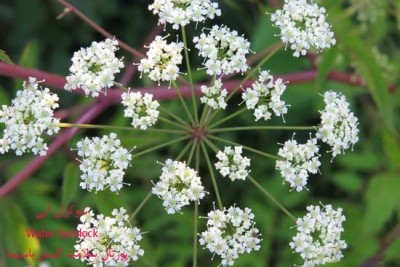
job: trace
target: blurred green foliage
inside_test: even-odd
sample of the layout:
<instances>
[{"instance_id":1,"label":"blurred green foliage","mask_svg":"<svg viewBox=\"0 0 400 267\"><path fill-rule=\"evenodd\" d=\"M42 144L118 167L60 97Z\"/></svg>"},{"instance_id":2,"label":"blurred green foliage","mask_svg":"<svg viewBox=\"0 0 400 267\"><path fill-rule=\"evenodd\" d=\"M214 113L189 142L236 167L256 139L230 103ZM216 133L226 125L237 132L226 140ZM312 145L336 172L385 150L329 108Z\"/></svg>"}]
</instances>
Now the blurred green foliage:
<instances>
[{"instance_id":1,"label":"blurred green foliage","mask_svg":"<svg viewBox=\"0 0 400 267\"><path fill-rule=\"evenodd\" d=\"M290 192L275 169L273 161L248 153L252 161L252 175L296 216L304 216L306 205L322 203L344 208L346 217L344 237L349 246L342 261L328 266L400 266L400 138L400 104L399 71L400 67L399 28L400 1L382 1L379 13L369 5L373 0L339 0L335 1L318 1L325 7L337 38L337 46L319 55L316 62L318 74L315 82L298 85L289 85L284 97L291 106L285 118L287 125L312 125L318 123L318 109L322 109L322 92L332 88L346 95L360 121L360 140L351 151L334 159L332 163L329 155L323 154L321 175L311 176L307 192ZM123 206L132 212L151 189L152 183L160 174L160 165L155 162L178 155L184 143L135 159L125 178L132 185L126 188L116 197L108 192L90 194L79 188L78 172L74 154L66 147L55 154L33 175L11 194L0 201L0 266L18 267L38 263L34 261L25 262L8 258L7 251L22 252L31 247L34 253L53 252L60 248L67 254L73 251L74 239L62 238L37 239L26 237L24 229L73 230L79 222L76 218L39 220L34 216L51 206L51 215L72 203L80 209L90 205L102 213L109 213L112 208ZM70 13L60 20L55 19L63 10L54 0L15 0L0 3L0 47L13 62L63 75L67 74L72 52L102 37ZM261 250L250 255L243 255L235 266L267 266L286 267L301 263L301 259L290 251L288 244L295 232L293 222L249 183L241 181L234 183L218 177L223 203L250 207L253 211L263 239ZM146 253L135 266L165 266L172 267L191 266L192 251L193 211L187 207L183 214L167 215L158 200L153 196L136 218L137 225L145 232L142 245ZM148 0L86 1L70 1L97 23L133 47L140 48L157 21L147 9ZM245 34L251 41L253 51L258 52L278 41L277 32L265 13L274 11L267 1L255 0L219 1L223 15L215 20ZM230 132L219 135L270 153L278 153L277 143L282 143L292 136L292 132ZM275 74L281 74L309 70L313 66L308 58L293 59L290 51L282 51L273 56L264 66ZM119 132L118 135L125 147L148 147L170 139L171 135ZM12 152L0 156L0 184L3 184L31 161L32 156L15 157ZM367 85L362 88L325 79L330 70L359 74ZM22 82L0 77L0 104L9 104ZM97 123L116 125L129 125L128 119L122 117L122 107L115 107L96 119ZM224 125L229 126L263 125L254 122L251 113L246 113ZM61 93L61 107L67 107L73 104L90 102L67 93ZM199 248L199 266L218 266L217 258L212 262L210 253ZM64 257L47 261L53 266L85 266L77 261ZM108 131L82 131L67 144L72 148L83 135L102 135ZM200 215L204 216L213 206L213 197L208 197L200 206ZM162 102L164 107L177 114L182 112L176 101ZM207 190L212 195L211 179L204 179ZM195 70L195 81L201 81L206 77ZM208 176L207 167L202 165L200 173L203 178ZM387 89L387 84L394 84L395 90L390 95ZM297 132L296 138L307 139L307 133ZM237 109L232 104L221 117ZM278 119L272 119L268 125L282 125ZM133 60L129 54L122 52L127 63ZM205 226L205 219L199 219L200 232ZM141 84L135 75L132 85ZM193 62L198 66L201 60L193 58ZM239 96L232 100L237 104L241 101ZM190 27L191 34L200 30ZM364 265L371 258L377 259ZM5 57L0 50L0 58Z\"/></svg>"}]
</instances>

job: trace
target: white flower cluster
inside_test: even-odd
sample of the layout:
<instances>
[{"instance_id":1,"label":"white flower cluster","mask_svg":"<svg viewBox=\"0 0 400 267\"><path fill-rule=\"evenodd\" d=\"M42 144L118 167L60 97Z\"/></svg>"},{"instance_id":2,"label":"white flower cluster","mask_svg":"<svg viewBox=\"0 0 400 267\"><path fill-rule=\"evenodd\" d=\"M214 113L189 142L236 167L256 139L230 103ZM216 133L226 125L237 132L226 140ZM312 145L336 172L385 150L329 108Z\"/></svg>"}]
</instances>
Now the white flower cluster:
<instances>
[{"instance_id":1,"label":"white flower cluster","mask_svg":"<svg viewBox=\"0 0 400 267\"><path fill-rule=\"evenodd\" d=\"M288 182L292 190L301 191L306 187L309 173L316 174L320 165L319 157L318 153L319 149L317 145L317 138L313 138L308 140L306 144L298 144L296 140L292 139L285 142L282 148L279 149L278 155L285 160L277 160L276 165L276 169L280 171L283 177L285 182Z\"/></svg>"},{"instance_id":2,"label":"white flower cluster","mask_svg":"<svg viewBox=\"0 0 400 267\"><path fill-rule=\"evenodd\" d=\"M245 72L248 68L246 57L250 50L250 43L242 36L238 36L237 31L232 31L224 25L220 26L214 25L207 36L204 32L198 37L194 37L193 41L196 45L195 46L199 51L199 55L204 58L203 64L207 70L207 74L212 75L216 75Z\"/></svg>"},{"instance_id":3,"label":"white flower cluster","mask_svg":"<svg viewBox=\"0 0 400 267\"><path fill-rule=\"evenodd\" d=\"M282 10L277 10L275 13L271 15L271 19L275 26L279 28L281 32L280 35L282 41L287 44L290 43L290 48L294 51L293 56L298 57L301 55L306 55L308 49L313 47L319 51L330 47L336 43L331 27L326 21L325 9L312 2L312 0L286 0Z\"/></svg>"},{"instance_id":4,"label":"white flower cluster","mask_svg":"<svg viewBox=\"0 0 400 267\"><path fill-rule=\"evenodd\" d=\"M150 44L148 52L146 54L147 58L143 58L138 65L138 70L142 73L148 73L150 79L157 82L164 81L172 81L176 80L179 75L179 70L178 65L182 63L183 58L181 52L184 46L182 42L177 43L173 42L169 44L164 40L166 39L160 36L156 36L155 40Z\"/></svg>"},{"instance_id":5,"label":"white flower cluster","mask_svg":"<svg viewBox=\"0 0 400 267\"><path fill-rule=\"evenodd\" d=\"M201 233L199 241L201 245L205 245L207 249L211 252L220 256L222 260L221 263L222 266L233 266L236 259L242 254L246 252L249 253L254 250L257 251L260 249L261 235L258 229L254 227L254 215L249 208L242 209L232 206L227 210L214 210L208 213L207 230Z\"/></svg>"},{"instance_id":6,"label":"white flower cluster","mask_svg":"<svg viewBox=\"0 0 400 267\"><path fill-rule=\"evenodd\" d=\"M34 154L45 155L48 148L42 137L43 134L52 135L59 131L58 123L59 119L54 118L53 110L58 107L58 95L52 94L48 88L43 88L39 86L39 82L34 78L30 77L29 82L25 81L23 84L23 90L19 90L15 98L10 106L2 105L0 112L0 122L5 124L3 136L0 140L0 153L3 154L7 152L12 148L18 156L30 151Z\"/></svg>"},{"instance_id":7,"label":"white flower cluster","mask_svg":"<svg viewBox=\"0 0 400 267\"><path fill-rule=\"evenodd\" d=\"M112 192L117 192L123 187L123 177L125 173L125 170L130 164L132 157L128 150L122 147L120 141L115 133L111 133L110 135L105 135L100 139L98 136L91 139L87 138L87 137L77 143L77 154L83 159L80 159L80 169L83 173L81 177L82 182L79 184L83 189L99 191L105 190L109 187Z\"/></svg>"},{"instance_id":8,"label":"white flower cluster","mask_svg":"<svg viewBox=\"0 0 400 267\"><path fill-rule=\"evenodd\" d=\"M269 72L264 70L265 71L261 71L257 81L253 83L251 88L248 88L243 92L242 97L246 104L247 109L254 109L254 114L256 122L257 121L262 118L266 121L270 119L272 114L269 110L271 109L276 116L282 116L287 113L287 106L284 101L280 100L282 95L286 89L286 85L281 78L274 80L274 78Z\"/></svg>"},{"instance_id":9,"label":"white flower cluster","mask_svg":"<svg viewBox=\"0 0 400 267\"><path fill-rule=\"evenodd\" d=\"M184 26L188 24L192 21L197 23L200 22L204 22L207 18L212 19L216 16L220 16L222 11L218 8L218 4L210 1L211 0L155 0L153 4L149 5L149 10L154 12L153 14L159 14L159 23L164 24L168 23L172 24L173 29L179 29L179 26Z\"/></svg>"},{"instance_id":10,"label":"white flower cluster","mask_svg":"<svg viewBox=\"0 0 400 267\"><path fill-rule=\"evenodd\" d=\"M162 169L162 173L158 182L152 187L152 193L156 195L163 200L163 205L166 209L168 214L173 214L180 211L183 206L189 205L189 201L198 201L205 196L204 188L201 183L201 180L196 171L188 167L185 163L168 159Z\"/></svg>"},{"instance_id":11,"label":"white flower cluster","mask_svg":"<svg viewBox=\"0 0 400 267\"><path fill-rule=\"evenodd\" d=\"M142 238L141 230L136 227L132 228L129 222L129 218L124 208L115 209L111 212L114 217L105 216L101 214L95 217L93 211L86 207L85 212L87 213L80 217L81 224L77 225L77 229L81 234L74 247L76 251L74 255L79 260L95 267L112 266L128 266L131 261L137 261L139 257L143 255L144 251L138 243ZM87 236L82 233L88 233L92 235Z\"/></svg>"},{"instance_id":12,"label":"white flower cluster","mask_svg":"<svg viewBox=\"0 0 400 267\"><path fill-rule=\"evenodd\" d=\"M219 151L216 156L219 161L215 165L216 169L220 172L223 177L227 176L233 181L238 179L245 180L250 171L247 169L250 165L250 159L242 156L242 146L236 146L233 148L228 146L224 148L224 152Z\"/></svg>"},{"instance_id":13,"label":"white flower cluster","mask_svg":"<svg viewBox=\"0 0 400 267\"><path fill-rule=\"evenodd\" d=\"M341 238L341 234L344 230L342 224L345 220L345 216L341 214L343 209L339 208L335 211L330 204L322 207L311 205L307 207L308 213L302 218L297 218L296 224L298 233L293 237L293 241L288 245L305 260L303 267L312 267L329 263L338 262L343 257L342 250L346 248L347 244Z\"/></svg>"},{"instance_id":14,"label":"white flower cluster","mask_svg":"<svg viewBox=\"0 0 400 267\"><path fill-rule=\"evenodd\" d=\"M325 109L321 113L321 126L318 130L317 137L332 147L332 153L333 157L342 153L346 149L358 142L358 120L349 109L349 105L346 99L342 94L331 91L329 91L324 94Z\"/></svg>"},{"instance_id":15,"label":"white flower cluster","mask_svg":"<svg viewBox=\"0 0 400 267\"><path fill-rule=\"evenodd\" d=\"M209 106L214 109L225 109L227 105L225 101L225 97L226 97L228 93L226 89L222 89L223 85L221 79L217 79L216 81L215 79L214 85L209 87L204 85L201 86L201 90L204 95L200 98L201 103L207 104Z\"/></svg>"},{"instance_id":16,"label":"white flower cluster","mask_svg":"<svg viewBox=\"0 0 400 267\"><path fill-rule=\"evenodd\" d=\"M149 127L155 124L157 120L160 112L156 109L160 106L157 100L152 101L153 95L151 94L145 93L144 97L140 92L130 92L128 93L123 93L121 96L122 100L122 104L125 106L124 115L126 117L132 118L132 123L131 123L134 128L139 128L145 131Z\"/></svg>"},{"instance_id":17,"label":"white flower cluster","mask_svg":"<svg viewBox=\"0 0 400 267\"><path fill-rule=\"evenodd\" d=\"M107 39L102 42L92 42L91 46L87 48L81 48L79 51L75 52L72 58L72 64L70 68L71 75L66 77L67 82L64 88L67 90L74 90L80 88L84 91L85 95L90 95L93 97L97 97L102 90L109 88L114 85L115 74L120 72L120 69L124 67L123 62L115 56L115 53L118 49L118 44L117 40Z\"/></svg>"}]
</instances>

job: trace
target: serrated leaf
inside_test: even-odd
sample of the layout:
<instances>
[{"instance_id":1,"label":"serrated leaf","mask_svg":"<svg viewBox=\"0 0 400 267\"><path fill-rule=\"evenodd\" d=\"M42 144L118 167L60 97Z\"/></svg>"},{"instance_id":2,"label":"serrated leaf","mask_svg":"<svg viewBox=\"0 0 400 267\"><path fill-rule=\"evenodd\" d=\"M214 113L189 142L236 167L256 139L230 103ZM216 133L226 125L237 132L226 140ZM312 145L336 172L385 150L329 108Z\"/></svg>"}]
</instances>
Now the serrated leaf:
<instances>
[{"instance_id":1,"label":"serrated leaf","mask_svg":"<svg viewBox=\"0 0 400 267\"><path fill-rule=\"evenodd\" d=\"M62 193L62 202L64 205L68 205L76 196L77 193L79 189L80 175L80 171L78 166L74 163L70 163L65 167L63 176Z\"/></svg>"},{"instance_id":2,"label":"serrated leaf","mask_svg":"<svg viewBox=\"0 0 400 267\"><path fill-rule=\"evenodd\" d=\"M400 259L400 239L397 239L389 246L387 250L386 250L384 255L386 260L390 261L395 260L399 261Z\"/></svg>"},{"instance_id":3,"label":"serrated leaf","mask_svg":"<svg viewBox=\"0 0 400 267\"><path fill-rule=\"evenodd\" d=\"M363 230L367 233L374 233L378 232L391 217L394 213L400 206L399 198L398 195L400 191L400 178L398 174L394 173L385 173L374 176L370 181L366 193L367 208L366 211Z\"/></svg>"},{"instance_id":4,"label":"serrated leaf","mask_svg":"<svg viewBox=\"0 0 400 267\"><path fill-rule=\"evenodd\" d=\"M316 90L319 90L322 86L323 83L331 69L332 69L335 62L338 51L337 46L333 46L333 47L324 52L319 58L319 63L317 71L317 74L315 82L315 86Z\"/></svg>"},{"instance_id":5,"label":"serrated leaf","mask_svg":"<svg viewBox=\"0 0 400 267\"><path fill-rule=\"evenodd\" d=\"M5 51L0 49L0 61L8 64L14 64L8 55L7 55Z\"/></svg>"}]
</instances>

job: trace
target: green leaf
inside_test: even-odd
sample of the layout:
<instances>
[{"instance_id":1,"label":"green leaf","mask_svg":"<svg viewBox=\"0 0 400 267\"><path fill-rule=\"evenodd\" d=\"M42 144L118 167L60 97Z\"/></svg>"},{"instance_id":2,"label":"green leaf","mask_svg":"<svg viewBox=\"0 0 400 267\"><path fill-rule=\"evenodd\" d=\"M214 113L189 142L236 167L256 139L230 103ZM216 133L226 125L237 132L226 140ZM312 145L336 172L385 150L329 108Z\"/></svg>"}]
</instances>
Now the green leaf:
<instances>
[{"instance_id":1,"label":"green leaf","mask_svg":"<svg viewBox=\"0 0 400 267\"><path fill-rule=\"evenodd\" d=\"M363 230L367 233L374 233L378 232L391 217L394 213L400 206L399 198L398 195L400 191L400 178L398 174L394 173L382 173L384 174L379 174L372 178L369 183L366 194L367 207L365 217Z\"/></svg>"},{"instance_id":2,"label":"green leaf","mask_svg":"<svg viewBox=\"0 0 400 267\"><path fill-rule=\"evenodd\" d=\"M379 159L376 154L370 153L366 150L364 151L358 152L354 151L350 151L347 153L337 158L337 161L344 167L350 170L363 171L369 171L378 169L380 167L380 163Z\"/></svg>"},{"instance_id":3,"label":"green leaf","mask_svg":"<svg viewBox=\"0 0 400 267\"><path fill-rule=\"evenodd\" d=\"M348 27L348 23L336 23L335 31L345 50L345 53L351 57L353 61L363 79L367 84L368 89L372 96L377 106L382 119L386 126L391 132L395 132L393 120L394 119L393 112L393 107L389 95L382 73L372 51L372 47L360 38L352 31Z\"/></svg>"},{"instance_id":4,"label":"green leaf","mask_svg":"<svg viewBox=\"0 0 400 267\"><path fill-rule=\"evenodd\" d=\"M393 170L399 169L400 167L400 140L393 135L393 134L388 131L384 131L382 135L383 140L383 144L386 156L387 156L388 160L389 167Z\"/></svg>"},{"instance_id":5,"label":"green leaf","mask_svg":"<svg viewBox=\"0 0 400 267\"><path fill-rule=\"evenodd\" d=\"M19 65L26 67L33 67L31 68L37 67L39 60L40 51L39 44L37 41L30 41L25 47L22 53L21 57L19 61Z\"/></svg>"},{"instance_id":6,"label":"green leaf","mask_svg":"<svg viewBox=\"0 0 400 267\"><path fill-rule=\"evenodd\" d=\"M1 207L2 213L2 221L5 225L3 226L7 232L3 233L10 237L18 250L10 253L27 254L34 255L34 257L24 257L25 261L31 266L36 266L39 258L41 248L40 247L39 239L36 237L27 237L25 230L29 228L26 217L18 205L14 202L12 202L7 200L2 203ZM8 248L9 244L6 244Z\"/></svg>"},{"instance_id":7,"label":"green leaf","mask_svg":"<svg viewBox=\"0 0 400 267\"><path fill-rule=\"evenodd\" d=\"M80 173L79 167L74 163L70 163L65 167L63 176L62 193L62 202L64 205L68 205L75 197L79 189Z\"/></svg>"},{"instance_id":8,"label":"green leaf","mask_svg":"<svg viewBox=\"0 0 400 267\"><path fill-rule=\"evenodd\" d=\"M345 171L341 172L338 172L334 174L333 180L337 186L349 193L355 193L360 190L363 184L361 177L356 173L354 172Z\"/></svg>"},{"instance_id":9,"label":"green leaf","mask_svg":"<svg viewBox=\"0 0 400 267\"><path fill-rule=\"evenodd\" d=\"M400 261L400 239L397 239L391 244L385 252L384 256L386 260L391 261L393 260Z\"/></svg>"},{"instance_id":10,"label":"green leaf","mask_svg":"<svg viewBox=\"0 0 400 267\"><path fill-rule=\"evenodd\" d=\"M8 55L7 55L5 51L0 49L0 61L8 64L14 64Z\"/></svg>"},{"instance_id":11,"label":"green leaf","mask_svg":"<svg viewBox=\"0 0 400 267\"><path fill-rule=\"evenodd\" d=\"M333 46L335 47L330 48L319 57L319 64L317 72L317 76L315 82L315 86L316 90L319 90L324 82L330 70L332 69L335 62L338 51L337 46Z\"/></svg>"},{"instance_id":12,"label":"green leaf","mask_svg":"<svg viewBox=\"0 0 400 267\"><path fill-rule=\"evenodd\" d=\"M113 209L120 209L118 208L123 207L127 208L127 206L123 201L121 196L116 195L116 193L112 192L107 189L108 190L98 192L94 194L95 197L95 201L100 213L104 214L105 215L110 215Z\"/></svg>"}]
</instances>

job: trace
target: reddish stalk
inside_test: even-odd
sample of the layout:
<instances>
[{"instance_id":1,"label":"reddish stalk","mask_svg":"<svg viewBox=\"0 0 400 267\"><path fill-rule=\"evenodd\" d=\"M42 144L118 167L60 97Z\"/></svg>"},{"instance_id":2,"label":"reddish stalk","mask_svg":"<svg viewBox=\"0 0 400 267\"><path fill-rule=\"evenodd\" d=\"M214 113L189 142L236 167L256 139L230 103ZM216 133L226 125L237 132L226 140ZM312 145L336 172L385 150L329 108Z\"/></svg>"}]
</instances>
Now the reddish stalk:
<instances>
[{"instance_id":1,"label":"reddish stalk","mask_svg":"<svg viewBox=\"0 0 400 267\"><path fill-rule=\"evenodd\" d=\"M63 14L63 15L69 13L67 12L72 12L80 18L92 28L96 31L103 35L104 37L117 40L119 44L120 47L125 50L132 54L134 56L139 58L143 58L144 56L143 54L134 48L130 46L124 42L120 40L110 33L108 32L97 24L84 14L77 8L73 5L64 0L58 0L58 2L66 8L66 9Z\"/></svg>"},{"instance_id":2,"label":"reddish stalk","mask_svg":"<svg viewBox=\"0 0 400 267\"><path fill-rule=\"evenodd\" d=\"M65 130L53 141L48 150L46 156L37 156L22 170L0 187L0 199L6 195L11 192L19 185L28 178L53 154L60 148L78 132L79 128L70 128ZM100 114L111 104L105 101L102 101L96 103L83 113L82 117L77 120L76 123L89 123Z\"/></svg>"}]
</instances>

